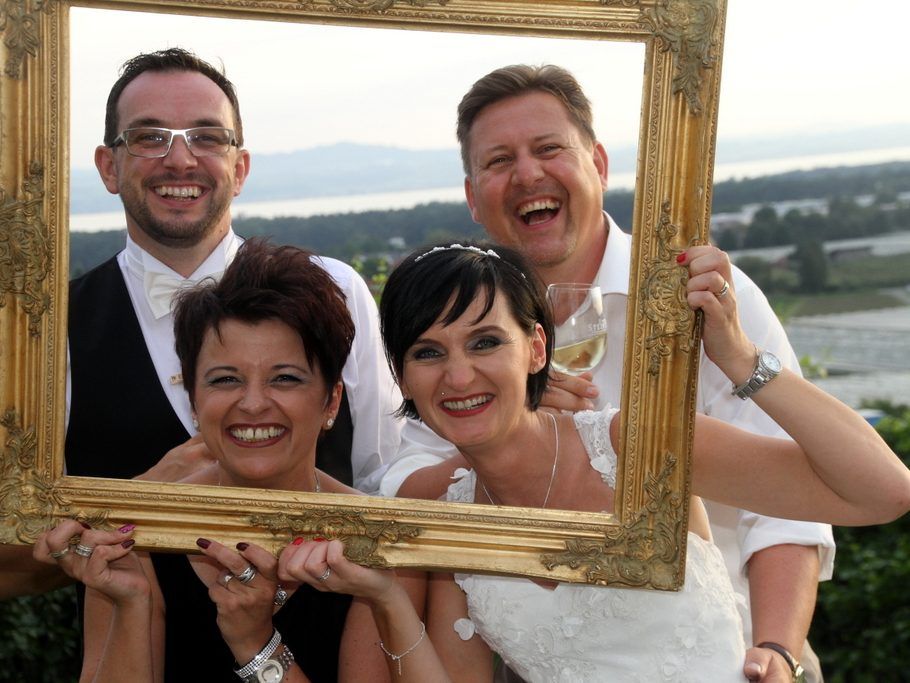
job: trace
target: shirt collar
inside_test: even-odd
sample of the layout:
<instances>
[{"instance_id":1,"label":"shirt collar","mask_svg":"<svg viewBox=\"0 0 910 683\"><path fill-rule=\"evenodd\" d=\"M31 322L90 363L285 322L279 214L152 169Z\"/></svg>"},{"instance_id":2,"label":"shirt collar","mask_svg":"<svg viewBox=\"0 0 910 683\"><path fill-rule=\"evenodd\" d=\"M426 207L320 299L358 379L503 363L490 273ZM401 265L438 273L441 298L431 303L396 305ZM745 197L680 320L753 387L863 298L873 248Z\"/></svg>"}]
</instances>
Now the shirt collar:
<instances>
[{"instance_id":1,"label":"shirt collar","mask_svg":"<svg viewBox=\"0 0 910 683\"><path fill-rule=\"evenodd\" d=\"M219 279L225 268L235 255L240 242L231 229L197 269L186 279L143 249L128 236L124 252L128 272L140 282L150 310L156 320L161 319L171 312L175 295L182 290L192 286L206 278Z\"/></svg>"},{"instance_id":2,"label":"shirt collar","mask_svg":"<svg viewBox=\"0 0 910 683\"><path fill-rule=\"evenodd\" d=\"M602 294L619 294L628 295L629 285L631 250L631 236L624 233L608 214L604 211L605 223L608 227L608 234L603 256L595 281L601 288Z\"/></svg>"},{"instance_id":3,"label":"shirt collar","mask_svg":"<svg viewBox=\"0 0 910 683\"><path fill-rule=\"evenodd\" d=\"M127 234L125 252L127 266L129 270L142 279L147 271L167 274L179 279L184 279L195 282L212 275L220 275L233 259L242 241L230 228L225 236L196 270L187 278L183 278L179 274L143 249Z\"/></svg>"}]
</instances>

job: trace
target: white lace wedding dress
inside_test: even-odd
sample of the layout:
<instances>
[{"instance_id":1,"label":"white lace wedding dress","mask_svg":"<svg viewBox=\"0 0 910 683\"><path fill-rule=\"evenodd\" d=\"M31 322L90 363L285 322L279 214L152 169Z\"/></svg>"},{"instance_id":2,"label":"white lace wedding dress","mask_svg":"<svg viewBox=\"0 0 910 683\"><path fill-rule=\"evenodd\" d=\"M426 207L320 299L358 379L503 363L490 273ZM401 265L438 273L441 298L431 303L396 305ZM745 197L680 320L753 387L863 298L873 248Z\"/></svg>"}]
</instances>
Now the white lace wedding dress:
<instances>
[{"instance_id":1,"label":"white lace wedding dress","mask_svg":"<svg viewBox=\"0 0 910 683\"><path fill-rule=\"evenodd\" d=\"M745 647L734 594L718 549L711 543L689 532L685 586L679 593L561 583L553 590L522 578L456 574L455 579L467 596L471 624L457 624L459 633L475 629L515 672L529 683L655 683L664 681L676 683L742 683ZM615 487L616 457L609 440L609 422L615 410L576 413L575 423L592 463L608 485ZM472 470L449 487L448 501L472 502L476 478Z\"/></svg>"}]
</instances>

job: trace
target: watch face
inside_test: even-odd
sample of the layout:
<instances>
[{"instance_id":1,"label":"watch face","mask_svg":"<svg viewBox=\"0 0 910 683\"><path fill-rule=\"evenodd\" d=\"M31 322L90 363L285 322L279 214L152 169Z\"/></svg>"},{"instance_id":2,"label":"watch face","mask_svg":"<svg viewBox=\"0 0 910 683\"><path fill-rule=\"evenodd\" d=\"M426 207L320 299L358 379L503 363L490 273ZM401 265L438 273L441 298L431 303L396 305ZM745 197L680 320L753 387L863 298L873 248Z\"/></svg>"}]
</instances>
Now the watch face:
<instances>
[{"instance_id":1,"label":"watch face","mask_svg":"<svg viewBox=\"0 0 910 683\"><path fill-rule=\"evenodd\" d=\"M782 368L781 360L772 353L766 351L761 354L760 359L761 364L767 368L770 371L775 374L779 373Z\"/></svg>"},{"instance_id":2,"label":"watch face","mask_svg":"<svg viewBox=\"0 0 910 683\"><path fill-rule=\"evenodd\" d=\"M282 665L279 661L270 659L266 661L262 667L258 670L257 675L258 680L262 683L279 683L284 676L285 671Z\"/></svg>"}]
</instances>

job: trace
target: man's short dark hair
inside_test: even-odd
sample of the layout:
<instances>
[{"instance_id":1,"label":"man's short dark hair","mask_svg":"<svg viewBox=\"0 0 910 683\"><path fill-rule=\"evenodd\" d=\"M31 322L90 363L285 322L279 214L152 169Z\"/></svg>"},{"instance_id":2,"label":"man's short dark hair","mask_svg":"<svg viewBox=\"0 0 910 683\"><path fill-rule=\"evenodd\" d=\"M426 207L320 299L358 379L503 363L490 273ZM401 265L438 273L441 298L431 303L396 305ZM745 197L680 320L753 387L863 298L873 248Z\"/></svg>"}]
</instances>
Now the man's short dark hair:
<instances>
[{"instance_id":1,"label":"man's short dark hair","mask_svg":"<svg viewBox=\"0 0 910 683\"><path fill-rule=\"evenodd\" d=\"M505 99L533 92L543 92L553 95L564 105L572 121L589 142L597 140L593 128L591 105L575 77L564 68L553 65L529 65L519 64L500 68L479 79L462 99L458 107L457 134L465 173L470 177L470 134L475 120L485 107Z\"/></svg>"},{"instance_id":2,"label":"man's short dark hair","mask_svg":"<svg viewBox=\"0 0 910 683\"><path fill-rule=\"evenodd\" d=\"M239 104L234 85L226 77L223 71L218 69L189 51L181 48L171 48L159 51L140 54L126 61L120 69L120 76L111 89L107 102L105 117L104 145L110 146L121 131L117 108L121 94L128 84L144 72L157 72L182 71L197 72L210 79L224 92L232 107L234 120L233 126L235 137L239 146L243 146L243 135Z\"/></svg>"},{"instance_id":3,"label":"man's short dark hair","mask_svg":"<svg viewBox=\"0 0 910 683\"><path fill-rule=\"evenodd\" d=\"M438 320L447 326L462 316L475 299L482 299L485 305L478 318L485 316L493 306L497 296L504 296L511 314L525 334L532 334L538 322L542 325L546 338L546 362L541 370L527 377L527 404L533 410L538 408L547 384L549 367L553 349L554 327L544 288L530 264L518 251L489 242L463 242L464 246L477 249L429 247L418 249L393 270L385 286L380 303L380 325L387 358L395 376L400 383L402 379L405 357L410 347ZM414 418L420 417L412 399L404 399L398 414ZM496 257L482 252L495 249Z\"/></svg>"},{"instance_id":4,"label":"man's short dark hair","mask_svg":"<svg viewBox=\"0 0 910 683\"><path fill-rule=\"evenodd\" d=\"M252 238L243 244L219 282L210 280L179 294L174 315L175 349L180 362L184 385L194 404L197 363L207 333L212 329L217 335L224 321L233 320L251 324L275 320L285 323L300 336L310 366L318 367L330 396L333 386L339 381L355 335L355 329L342 291L312 253L296 247L273 245L263 238Z\"/></svg>"}]
</instances>

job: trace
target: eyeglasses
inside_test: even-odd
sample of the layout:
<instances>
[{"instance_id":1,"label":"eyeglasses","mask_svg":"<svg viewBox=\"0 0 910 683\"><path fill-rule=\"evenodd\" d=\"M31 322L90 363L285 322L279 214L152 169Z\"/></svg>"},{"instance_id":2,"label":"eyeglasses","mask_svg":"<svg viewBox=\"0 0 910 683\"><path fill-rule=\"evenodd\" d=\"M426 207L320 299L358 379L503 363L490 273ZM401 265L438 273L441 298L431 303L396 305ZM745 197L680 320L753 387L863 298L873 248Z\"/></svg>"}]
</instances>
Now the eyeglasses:
<instances>
[{"instance_id":1,"label":"eyeglasses","mask_svg":"<svg viewBox=\"0 0 910 683\"><path fill-rule=\"evenodd\" d=\"M112 148L124 143L128 153L134 156L146 158L159 158L167 156L175 137L181 136L192 154L197 157L226 155L231 146L238 146L233 129L220 127L199 127L187 129L175 129L144 127L126 129L119 134L109 146Z\"/></svg>"}]
</instances>

